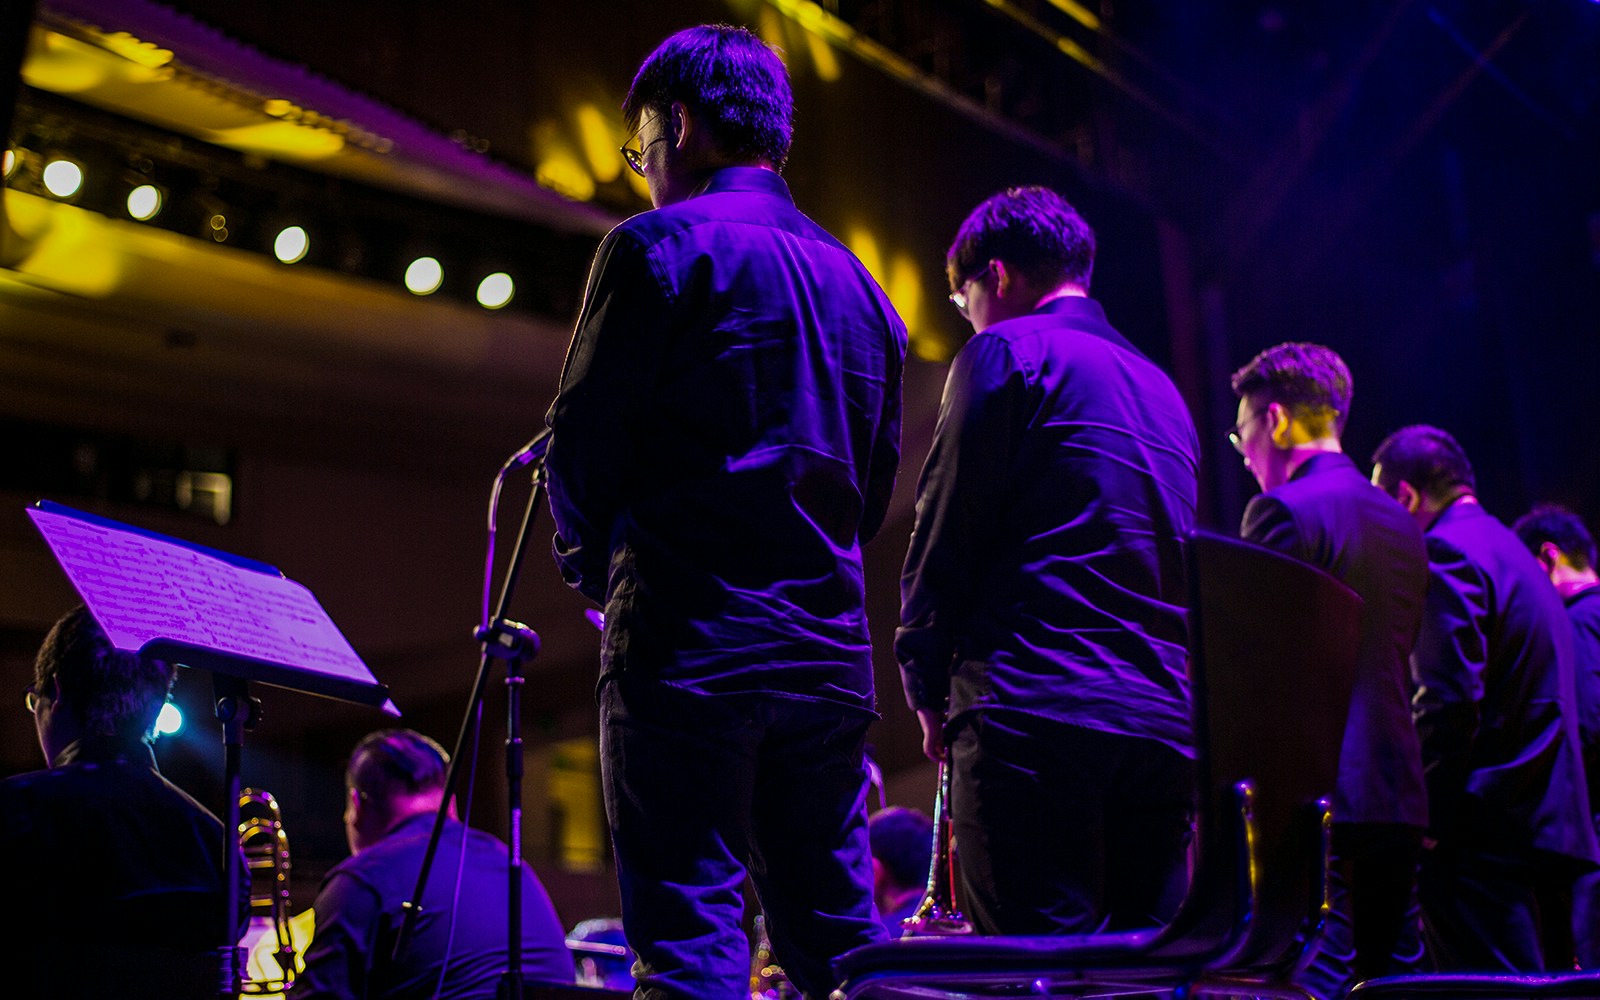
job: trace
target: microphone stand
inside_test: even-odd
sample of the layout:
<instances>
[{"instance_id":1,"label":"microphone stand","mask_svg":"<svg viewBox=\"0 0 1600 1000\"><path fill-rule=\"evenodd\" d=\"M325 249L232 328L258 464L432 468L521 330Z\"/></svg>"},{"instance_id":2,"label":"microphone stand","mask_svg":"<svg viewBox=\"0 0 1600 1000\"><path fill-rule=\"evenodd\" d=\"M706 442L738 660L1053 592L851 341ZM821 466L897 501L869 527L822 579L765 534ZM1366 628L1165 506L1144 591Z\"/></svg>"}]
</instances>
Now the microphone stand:
<instances>
[{"instance_id":1,"label":"microphone stand","mask_svg":"<svg viewBox=\"0 0 1600 1000\"><path fill-rule=\"evenodd\" d=\"M492 663L497 660L505 662L507 694L506 778L510 813L507 842L510 850L508 870L508 966L497 987L497 1000L523 1000L524 984L522 946L522 781L521 696L524 680L522 669L538 654L539 638L529 626L505 618L523 561L528 535L545 481L544 457L552 433L547 428L509 459L498 475L503 478L513 467L535 464L530 493L494 613L487 624L475 627L474 634L482 646L480 664L447 771L444 790L411 899L407 903L391 957L397 962L405 955L422 909L421 902L455 789L463 751L476 726Z\"/></svg>"}]
</instances>

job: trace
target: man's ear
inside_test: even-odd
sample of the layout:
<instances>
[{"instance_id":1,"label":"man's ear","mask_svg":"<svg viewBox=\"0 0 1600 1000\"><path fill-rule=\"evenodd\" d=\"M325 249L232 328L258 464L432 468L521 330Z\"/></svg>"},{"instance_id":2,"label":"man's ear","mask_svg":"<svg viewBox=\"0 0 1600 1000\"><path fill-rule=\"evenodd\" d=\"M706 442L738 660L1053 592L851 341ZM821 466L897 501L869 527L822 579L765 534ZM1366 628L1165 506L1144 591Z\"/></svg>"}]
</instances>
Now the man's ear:
<instances>
[{"instance_id":1,"label":"man's ear","mask_svg":"<svg viewBox=\"0 0 1600 1000\"><path fill-rule=\"evenodd\" d=\"M1547 574L1552 573L1564 558L1564 553L1552 542L1546 541L1541 544L1536 555L1538 561Z\"/></svg>"},{"instance_id":2,"label":"man's ear","mask_svg":"<svg viewBox=\"0 0 1600 1000\"><path fill-rule=\"evenodd\" d=\"M999 259L991 259L988 263L988 268L995 276L997 298L1005 298L1015 293L1018 280L1018 274Z\"/></svg>"},{"instance_id":3,"label":"man's ear","mask_svg":"<svg viewBox=\"0 0 1600 1000\"><path fill-rule=\"evenodd\" d=\"M1276 448L1288 449L1293 443L1291 438L1292 416L1288 407L1278 402L1273 402L1268 404L1266 417L1270 438Z\"/></svg>"},{"instance_id":4,"label":"man's ear","mask_svg":"<svg viewBox=\"0 0 1600 1000\"><path fill-rule=\"evenodd\" d=\"M680 151L686 148L690 135L696 128L696 123L684 102L674 102L669 106L666 116L666 122L668 141Z\"/></svg>"},{"instance_id":5,"label":"man's ear","mask_svg":"<svg viewBox=\"0 0 1600 1000\"><path fill-rule=\"evenodd\" d=\"M1395 497L1408 512L1416 514L1423 504L1423 495L1408 482L1402 480L1397 484Z\"/></svg>"}]
</instances>

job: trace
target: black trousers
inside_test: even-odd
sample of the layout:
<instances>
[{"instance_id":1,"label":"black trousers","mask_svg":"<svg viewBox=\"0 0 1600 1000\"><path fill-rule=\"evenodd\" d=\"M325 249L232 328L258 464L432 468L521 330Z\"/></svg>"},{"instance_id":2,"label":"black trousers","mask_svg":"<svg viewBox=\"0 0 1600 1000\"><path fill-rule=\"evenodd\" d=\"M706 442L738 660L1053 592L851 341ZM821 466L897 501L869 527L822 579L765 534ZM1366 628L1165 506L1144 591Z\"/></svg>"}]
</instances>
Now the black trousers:
<instances>
[{"instance_id":1,"label":"black trousers","mask_svg":"<svg viewBox=\"0 0 1600 1000\"><path fill-rule=\"evenodd\" d=\"M1321 998L1341 997L1356 983L1376 976L1409 974L1418 971L1422 956L1417 888L1417 869L1422 849L1422 828L1397 824L1337 823L1333 826L1328 890L1330 907L1324 935L1309 965L1296 982Z\"/></svg>"},{"instance_id":2,"label":"black trousers","mask_svg":"<svg viewBox=\"0 0 1600 1000\"><path fill-rule=\"evenodd\" d=\"M1505 853L1476 849L1469 845L1442 843L1423 855L1419 885L1428 962L1436 971L1528 973L1546 972L1542 903L1547 880L1530 860ZM1552 915L1565 924L1569 914Z\"/></svg>"},{"instance_id":3,"label":"black trousers","mask_svg":"<svg viewBox=\"0 0 1600 1000\"><path fill-rule=\"evenodd\" d=\"M1159 742L1111 734L1021 713L983 712L960 727L951 746L953 777L951 810L964 905L982 933L1019 935L1088 933L1158 925L1172 918L1186 891L1193 816L1194 764L1181 753Z\"/></svg>"}]
</instances>

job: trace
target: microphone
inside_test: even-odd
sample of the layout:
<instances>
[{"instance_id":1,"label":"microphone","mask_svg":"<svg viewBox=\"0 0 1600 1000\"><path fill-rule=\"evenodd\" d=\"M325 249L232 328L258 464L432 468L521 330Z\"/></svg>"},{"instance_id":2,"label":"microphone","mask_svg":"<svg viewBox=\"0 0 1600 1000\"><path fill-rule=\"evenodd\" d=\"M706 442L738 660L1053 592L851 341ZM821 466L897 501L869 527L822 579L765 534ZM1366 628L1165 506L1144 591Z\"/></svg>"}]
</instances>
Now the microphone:
<instances>
[{"instance_id":1,"label":"microphone","mask_svg":"<svg viewBox=\"0 0 1600 1000\"><path fill-rule=\"evenodd\" d=\"M509 469L515 467L522 467L543 459L548 449L553 432L553 428L546 427L507 460L505 467Z\"/></svg>"}]
</instances>

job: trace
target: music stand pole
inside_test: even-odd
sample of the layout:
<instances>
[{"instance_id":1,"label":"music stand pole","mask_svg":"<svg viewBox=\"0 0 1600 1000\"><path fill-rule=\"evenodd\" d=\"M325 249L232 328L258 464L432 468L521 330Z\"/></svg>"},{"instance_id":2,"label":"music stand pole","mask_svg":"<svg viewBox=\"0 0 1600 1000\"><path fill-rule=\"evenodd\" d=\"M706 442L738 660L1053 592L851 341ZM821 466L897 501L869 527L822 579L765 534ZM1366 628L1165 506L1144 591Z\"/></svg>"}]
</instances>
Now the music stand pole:
<instances>
[{"instance_id":1,"label":"music stand pole","mask_svg":"<svg viewBox=\"0 0 1600 1000\"><path fill-rule=\"evenodd\" d=\"M418 878L395 941L393 956L398 961L410 943L421 908L421 901L442 834L449 802L453 799L462 754L475 728L493 660L501 659L507 663L508 722L506 765L510 818L509 828L508 966L497 989L497 1000L522 1000L523 988L521 925L522 883L521 877L522 755L520 696L524 682L521 666L538 655L539 638L529 627L505 618L519 577L529 533L546 477L541 453L532 476L532 486L494 613L488 626L475 628L474 633L482 645L480 663L447 771L443 798L435 819Z\"/></svg>"},{"instance_id":2,"label":"music stand pole","mask_svg":"<svg viewBox=\"0 0 1600 1000\"><path fill-rule=\"evenodd\" d=\"M232 998L241 995L243 978L242 957L236 941L237 919L241 900L238 881L233 862L239 849L239 836L243 735L245 730L253 728L260 716L260 701L249 694L247 679L230 674L213 673L216 717L223 725L225 797L223 842L220 860L224 888L225 910L223 916L225 931L218 996Z\"/></svg>"}]
</instances>

